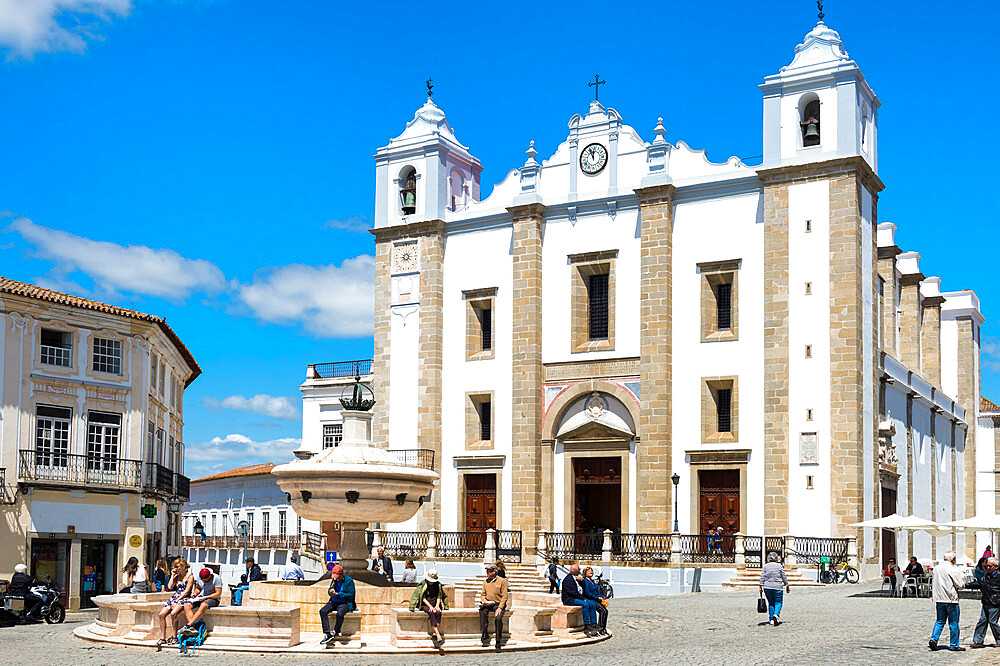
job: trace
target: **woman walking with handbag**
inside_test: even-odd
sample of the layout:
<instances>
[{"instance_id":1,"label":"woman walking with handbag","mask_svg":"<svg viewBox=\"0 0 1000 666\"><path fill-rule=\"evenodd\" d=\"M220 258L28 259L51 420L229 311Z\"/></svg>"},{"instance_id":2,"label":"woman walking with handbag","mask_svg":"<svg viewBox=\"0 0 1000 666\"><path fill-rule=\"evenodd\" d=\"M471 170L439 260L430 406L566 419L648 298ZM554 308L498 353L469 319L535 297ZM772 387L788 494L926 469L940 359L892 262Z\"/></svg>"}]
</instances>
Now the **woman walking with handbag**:
<instances>
[{"instance_id":1,"label":"woman walking with handbag","mask_svg":"<svg viewBox=\"0 0 1000 666\"><path fill-rule=\"evenodd\" d=\"M784 592L790 592L788 580L777 553L771 551L768 555L768 562L762 567L760 582L760 590L767 601L767 609L769 618L768 623L776 627L781 623L780 614L782 609ZM758 600L758 610L761 604Z\"/></svg>"}]
</instances>

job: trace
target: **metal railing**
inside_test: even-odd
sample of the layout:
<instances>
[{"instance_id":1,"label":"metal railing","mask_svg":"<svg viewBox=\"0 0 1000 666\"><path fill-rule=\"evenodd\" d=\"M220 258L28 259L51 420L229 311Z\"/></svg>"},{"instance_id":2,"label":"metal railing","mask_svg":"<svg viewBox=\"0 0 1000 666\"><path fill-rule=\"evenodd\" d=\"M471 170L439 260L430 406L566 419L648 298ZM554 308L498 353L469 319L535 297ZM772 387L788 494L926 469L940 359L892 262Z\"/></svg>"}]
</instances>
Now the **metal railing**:
<instances>
[{"instance_id":1,"label":"metal railing","mask_svg":"<svg viewBox=\"0 0 1000 666\"><path fill-rule=\"evenodd\" d=\"M174 478L174 492L176 496L185 501L190 499L190 479L182 474L175 473Z\"/></svg>"},{"instance_id":2,"label":"metal railing","mask_svg":"<svg viewBox=\"0 0 1000 666\"><path fill-rule=\"evenodd\" d=\"M308 367L311 371L310 376L321 379L362 376L371 375L372 359L361 359L363 360L346 361L316 364L309 364Z\"/></svg>"},{"instance_id":3,"label":"metal railing","mask_svg":"<svg viewBox=\"0 0 1000 666\"><path fill-rule=\"evenodd\" d=\"M522 532L519 530L497 530L495 534L496 548L497 558L505 562L520 563L522 560Z\"/></svg>"},{"instance_id":4,"label":"metal railing","mask_svg":"<svg viewBox=\"0 0 1000 666\"><path fill-rule=\"evenodd\" d=\"M326 535L303 531L301 535L301 551L322 562L325 558L326 542Z\"/></svg>"},{"instance_id":5,"label":"metal railing","mask_svg":"<svg viewBox=\"0 0 1000 666\"><path fill-rule=\"evenodd\" d=\"M5 477L5 468L0 468L0 505L13 505L16 501L19 489L15 486L9 490L7 487Z\"/></svg>"},{"instance_id":6,"label":"metal railing","mask_svg":"<svg viewBox=\"0 0 1000 666\"><path fill-rule=\"evenodd\" d=\"M486 532L438 532L437 537L437 543L436 550L439 557L481 558L485 555Z\"/></svg>"},{"instance_id":7,"label":"metal railing","mask_svg":"<svg viewBox=\"0 0 1000 666\"><path fill-rule=\"evenodd\" d=\"M784 537L776 537L746 536L744 542L745 565L750 568L761 568L767 557L772 552L778 554L779 561L783 563L785 558L785 541Z\"/></svg>"},{"instance_id":8,"label":"metal railing","mask_svg":"<svg viewBox=\"0 0 1000 666\"><path fill-rule=\"evenodd\" d=\"M425 557L429 539L429 532L382 532L381 537L381 544L387 554L393 557ZM372 543L368 547L371 549Z\"/></svg>"},{"instance_id":9,"label":"metal railing","mask_svg":"<svg viewBox=\"0 0 1000 666\"><path fill-rule=\"evenodd\" d=\"M269 536L257 536L249 537L246 544L248 549L257 549L294 550L299 548L302 540L297 536L289 536L271 535ZM199 535L182 536L182 546L191 547L233 549L243 549L243 540L238 536L207 536L203 542Z\"/></svg>"},{"instance_id":10,"label":"metal railing","mask_svg":"<svg viewBox=\"0 0 1000 666\"><path fill-rule=\"evenodd\" d=\"M434 470L435 451L428 449L389 449L388 452L398 459L404 465L420 467L425 469Z\"/></svg>"},{"instance_id":11,"label":"metal railing","mask_svg":"<svg viewBox=\"0 0 1000 666\"><path fill-rule=\"evenodd\" d=\"M554 556L563 559L598 559L602 556L603 544L603 533L598 532L592 533L561 533L549 532L544 534L545 540L545 549L548 556Z\"/></svg>"},{"instance_id":12,"label":"metal railing","mask_svg":"<svg viewBox=\"0 0 1000 666\"><path fill-rule=\"evenodd\" d=\"M142 461L118 458L113 456L97 456L60 453L37 452L33 450L20 450L19 455L19 463L18 476L21 481L32 482L54 482L79 485L127 488L142 488Z\"/></svg>"},{"instance_id":13,"label":"metal railing","mask_svg":"<svg viewBox=\"0 0 1000 666\"><path fill-rule=\"evenodd\" d=\"M794 544L797 564L820 564L823 557L828 557L832 565L839 564L848 560L848 538L841 538L795 537Z\"/></svg>"},{"instance_id":14,"label":"metal railing","mask_svg":"<svg viewBox=\"0 0 1000 666\"><path fill-rule=\"evenodd\" d=\"M619 561L630 561L656 563L669 562L671 550L671 534L635 533L612 534L612 551L613 559Z\"/></svg>"},{"instance_id":15,"label":"metal railing","mask_svg":"<svg viewBox=\"0 0 1000 666\"><path fill-rule=\"evenodd\" d=\"M681 562L704 563L730 563L735 562L735 536L727 535L702 534L698 535L680 535Z\"/></svg>"},{"instance_id":16,"label":"metal railing","mask_svg":"<svg viewBox=\"0 0 1000 666\"><path fill-rule=\"evenodd\" d=\"M162 492L168 494L173 494L173 472L164 466L154 463L147 463L146 486L149 489Z\"/></svg>"}]
</instances>

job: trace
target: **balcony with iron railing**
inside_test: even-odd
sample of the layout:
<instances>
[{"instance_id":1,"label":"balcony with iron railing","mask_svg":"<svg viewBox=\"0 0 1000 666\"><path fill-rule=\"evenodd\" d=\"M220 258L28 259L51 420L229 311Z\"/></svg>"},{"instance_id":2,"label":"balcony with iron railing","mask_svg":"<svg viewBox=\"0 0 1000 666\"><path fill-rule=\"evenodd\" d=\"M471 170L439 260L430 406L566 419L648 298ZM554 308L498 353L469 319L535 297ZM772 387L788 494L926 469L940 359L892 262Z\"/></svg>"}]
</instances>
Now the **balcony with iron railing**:
<instances>
[{"instance_id":1,"label":"balcony with iron railing","mask_svg":"<svg viewBox=\"0 0 1000 666\"><path fill-rule=\"evenodd\" d=\"M430 470L434 470L435 455L435 451L428 449L389 449L386 451L399 460L403 465L419 467Z\"/></svg>"},{"instance_id":2,"label":"balcony with iron railing","mask_svg":"<svg viewBox=\"0 0 1000 666\"><path fill-rule=\"evenodd\" d=\"M340 378L351 379L357 376L364 377L371 374L372 363L372 359L361 359L363 360L344 361L328 363L309 364L307 368L307 379L336 379Z\"/></svg>"},{"instance_id":3,"label":"balcony with iron railing","mask_svg":"<svg viewBox=\"0 0 1000 666\"><path fill-rule=\"evenodd\" d=\"M182 537L181 545L185 547L200 548L241 549L245 546L240 536L205 536L204 541L200 535L188 535ZM290 536L272 535L270 536L256 536L248 537L246 545L247 549L262 550L294 550L299 548L302 540L297 536Z\"/></svg>"},{"instance_id":4,"label":"balcony with iron railing","mask_svg":"<svg viewBox=\"0 0 1000 666\"><path fill-rule=\"evenodd\" d=\"M48 451L20 450L19 454L18 481L22 483L50 486L91 487L128 490L145 490L167 498L175 496L186 501L190 496L190 482L187 477L155 463L145 463L145 475L143 461L109 456L82 455ZM0 488L5 483L0 480Z\"/></svg>"}]
</instances>

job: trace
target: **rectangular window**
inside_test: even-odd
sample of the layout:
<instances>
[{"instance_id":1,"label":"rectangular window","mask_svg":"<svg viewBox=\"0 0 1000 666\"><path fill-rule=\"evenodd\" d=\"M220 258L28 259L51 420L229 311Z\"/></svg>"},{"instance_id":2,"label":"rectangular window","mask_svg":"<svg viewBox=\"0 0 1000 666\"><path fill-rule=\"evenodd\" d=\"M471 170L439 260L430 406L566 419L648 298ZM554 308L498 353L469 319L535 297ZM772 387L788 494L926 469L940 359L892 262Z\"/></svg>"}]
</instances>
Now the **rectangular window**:
<instances>
[{"instance_id":1,"label":"rectangular window","mask_svg":"<svg viewBox=\"0 0 1000 666\"><path fill-rule=\"evenodd\" d=\"M339 446L342 440L343 425L340 422L335 424L323 424L323 448L325 449Z\"/></svg>"},{"instance_id":2,"label":"rectangular window","mask_svg":"<svg viewBox=\"0 0 1000 666\"><path fill-rule=\"evenodd\" d=\"M261 535L266 537L270 535L270 512L265 510L262 514L262 531Z\"/></svg>"},{"instance_id":3,"label":"rectangular window","mask_svg":"<svg viewBox=\"0 0 1000 666\"><path fill-rule=\"evenodd\" d=\"M169 440L169 447L166 452L167 456L166 464L165 466L169 467L173 464L175 457L175 440L173 436L170 436L168 442Z\"/></svg>"},{"instance_id":4,"label":"rectangular window","mask_svg":"<svg viewBox=\"0 0 1000 666\"><path fill-rule=\"evenodd\" d=\"M492 439L491 428L492 410L491 408L491 400L485 400L479 403L480 439L485 441Z\"/></svg>"},{"instance_id":5,"label":"rectangular window","mask_svg":"<svg viewBox=\"0 0 1000 666\"><path fill-rule=\"evenodd\" d=\"M807 295L811 295L812 293L812 283L810 282L806 282L805 285L805 294Z\"/></svg>"},{"instance_id":6,"label":"rectangular window","mask_svg":"<svg viewBox=\"0 0 1000 666\"><path fill-rule=\"evenodd\" d=\"M720 283L715 287L717 319L717 330L722 331L727 331L731 330L731 305L732 283Z\"/></svg>"},{"instance_id":7,"label":"rectangular window","mask_svg":"<svg viewBox=\"0 0 1000 666\"><path fill-rule=\"evenodd\" d=\"M249 528L249 535L252 536L254 535L254 529L253 531L254 523L254 513L251 511L247 511L247 520Z\"/></svg>"},{"instance_id":8,"label":"rectangular window","mask_svg":"<svg viewBox=\"0 0 1000 666\"><path fill-rule=\"evenodd\" d=\"M814 479L813 475L807 475L806 478L806 489L814 489Z\"/></svg>"},{"instance_id":9,"label":"rectangular window","mask_svg":"<svg viewBox=\"0 0 1000 666\"><path fill-rule=\"evenodd\" d=\"M150 375L150 389L155 390L157 383L157 376L158 360L155 354L151 354Z\"/></svg>"},{"instance_id":10,"label":"rectangular window","mask_svg":"<svg viewBox=\"0 0 1000 666\"><path fill-rule=\"evenodd\" d=\"M717 415L717 432L723 433L727 433L731 432L731 403L732 391L728 388L721 388L716 391Z\"/></svg>"},{"instance_id":11,"label":"rectangular window","mask_svg":"<svg viewBox=\"0 0 1000 666\"><path fill-rule=\"evenodd\" d=\"M66 367L72 367L72 333L48 329L41 329L41 350L40 359L42 364Z\"/></svg>"},{"instance_id":12,"label":"rectangular window","mask_svg":"<svg viewBox=\"0 0 1000 666\"><path fill-rule=\"evenodd\" d=\"M165 381L167 373L166 364L161 362L159 370L159 381L158 392L160 396L164 396Z\"/></svg>"},{"instance_id":13,"label":"rectangular window","mask_svg":"<svg viewBox=\"0 0 1000 666\"><path fill-rule=\"evenodd\" d=\"M278 511L278 535L281 537L285 537L287 532L287 511Z\"/></svg>"},{"instance_id":14,"label":"rectangular window","mask_svg":"<svg viewBox=\"0 0 1000 666\"><path fill-rule=\"evenodd\" d=\"M94 338L93 345L93 371L119 375L122 373L122 346L121 341L112 339Z\"/></svg>"},{"instance_id":15,"label":"rectangular window","mask_svg":"<svg viewBox=\"0 0 1000 666\"><path fill-rule=\"evenodd\" d=\"M494 446L492 441L494 412L492 408L493 392L466 395L466 446L467 450L490 449Z\"/></svg>"},{"instance_id":16,"label":"rectangular window","mask_svg":"<svg viewBox=\"0 0 1000 666\"><path fill-rule=\"evenodd\" d=\"M805 220L805 232L807 233L811 233L812 229L812 221L810 220Z\"/></svg>"},{"instance_id":17,"label":"rectangular window","mask_svg":"<svg viewBox=\"0 0 1000 666\"><path fill-rule=\"evenodd\" d=\"M227 518L226 514L222 514L221 516L222 536L227 536L228 529L227 524Z\"/></svg>"},{"instance_id":18,"label":"rectangular window","mask_svg":"<svg viewBox=\"0 0 1000 666\"><path fill-rule=\"evenodd\" d=\"M72 414L71 409L44 405L38 405L36 415L35 464L39 466L66 467L68 463L69 445L69 437Z\"/></svg>"},{"instance_id":19,"label":"rectangular window","mask_svg":"<svg viewBox=\"0 0 1000 666\"><path fill-rule=\"evenodd\" d=\"M164 456L165 432L161 427L157 431L157 437L155 461L158 464L163 464Z\"/></svg>"},{"instance_id":20,"label":"rectangular window","mask_svg":"<svg viewBox=\"0 0 1000 666\"><path fill-rule=\"evenodd\" d=\"M211 530L210 535L215 536L218 534L216 530L216 524L217 516L213 513L211 516Z\"/></svg>"},{"instance_id":21,"label":"rectangular window","mask_svg":"<svg viewBox=\"0 0 1000 666\"><path fill-rule=\"evenodd\" d=\"M147 427L147 449L145 458L147 462L154 462L155 440L155 435L156 427L154 422L148 420Z\"/></svg>"},{"instance_id":22,"label":"rectangular window","mask_svg":"<svg viewBox=\"0 0 1000 666\"><path fill-rule=\"evenodd\" d=\"M492 349L492 308L483 308L478 311L477 315L480 321L481 331L481 346L482 350L487 351Z\"/></svg>"},{"instance_id":23,"label":"rectangular window","mask_svg":"<svg viewBox=\"0 0 1000 666\"><path fill-rule=\"evenodd\" d=\"M738 275L742 259L703 262L696 265L701 276L701 342L733 341L738 339Z\"/></svg>"},{"instance_id":24,"label":"rectangular window","mask_svg":"<svg viewBox=\"0 0 1000 666\"><path fill-rule=\"evenodd\" d=\"M113 472L117 470L121 423L122 419L121 414L91 411L88 416L87 465L88 470L98 470L106 472Z\"/></svg>"},{"instance_id":25,"label":"rectangular window","mask_svg":"<svg viewBox=\"0 0 1000 666\"><path fill-rule=\"evenodd\" d=\"M496 288L479 289L463 291L463 296L467 304L466 360L479 360L490 359L494 357L494 321Z\"/></svg>"},{"instance_id":26,"label":"rectangular window","mask_svg":"<svg viewBox=\"0 0 1000 666\"><path fill-rule=\"evenodd\" d=\"M811 409L807 409L806 412L806 420L808 421L812 421L813 419L813 410Z\"/></svg>"},{"instance_id":27,"label":"rectangular window","mask_svg":"<svg viewBox=\"0 0 1000 666\"><path fill-rule=\"evenodd\" d=\"M588 328L590 340L602 340L608 338L609 324L609 277L607 273L588 275L587 291L588 295Z\"/></svg>"},{"instance_id":28,"label":"rectangular window","mask_svg":"<svg viewBox=\"0 0 1000 666\"><path fill-rule=\"evenodd\" d=\"M805 345L805 357L807 358L811 358L812 356L812 346L810 345Z\"/></svg>"}]
</instances>

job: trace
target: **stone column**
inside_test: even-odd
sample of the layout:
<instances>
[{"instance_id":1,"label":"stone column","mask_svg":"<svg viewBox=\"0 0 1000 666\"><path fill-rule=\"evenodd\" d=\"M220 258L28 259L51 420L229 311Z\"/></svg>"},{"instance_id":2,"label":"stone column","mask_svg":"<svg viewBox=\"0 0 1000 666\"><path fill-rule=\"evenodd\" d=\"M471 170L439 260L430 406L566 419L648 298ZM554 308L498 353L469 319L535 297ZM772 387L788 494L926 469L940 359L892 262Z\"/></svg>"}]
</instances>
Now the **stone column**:
<instances>
[{"instance_id":1,"label":"stone column","mask_svg":"<svg viewBox=\"0 0 1000 666\"><path fill-rule=\"evenodd\" d=\"M878 275L883 279L884 283L881 306L882 319L880 323L882 334L882 350L896 357L896 321L895 316L896 306L895 302L896 284L896 264L895 257L902 251L896 245L889 247L877 247L877 267Z\"/></svg>"},{"instance_id":2,"label":"stone column","mask_svg":"<svg viewBox=\"0 0 1000 666\"><path fill-rule=\"evenodd\" d=\"M546 563L546 557L548 557L546 542L545 537L546 532L540 531L538 534L536 549L536 566L543 567ZM523 539L521 543L525 543Z\"/></svg>"},{"instance_id":3,"label":"stone column","mask_svg":"<svg viewBox=\"0 0 1000 666\"><path fill-rule=\"evenodd\" d=\"M486 536L484 552L484 564L487 565L494 564L497 560L496 535L496 530L492 528L488 528L486 531Z\"/></svg>"},{"instance_id":4,"label":"stone column","mask_svg":"<svg viewBox=\"0 0 1000 666\"><path fill-rule=\"evenodd\" d=\"M636 445L637 468L637 532L665 532L671 529L673 516L670 494L672 469L672 239L674 185L659 185L635 190L640 202L641 263L640 268L640 407L639 430L640 442Z\"/></svg>"},{"instance_id":5,"label":"stone column","mask_svg":"<svg viewBox=\"0 0 1000 666\"><path fill-rule=\"evenodd\" d=\"M923 273L903 274L900 279L899 348L899 361L910 370L919 374L921 370L920 357L921 324L920 320L921 316L919 286L924 277Z\"/></svg>"},{"instance_id":6,"label":"stone column","mask_svg":"<svg viewBox=\"0 0 1000 666\"><path fill-rule=\"evenodd\" d=\"M785 556L784 564L788 567L797 567L797 554L795 548L795 535L787 534L784 539L785 547L784 558Z\"/></svg>"},{"instance_id":7,"label":"stone column","mask_svg":"<svg viewBox=\"0 0 1000 666\"><path fill-rule=\"evenodd\" d=\"M673 532L671 535L671 544L670 563L676 564L680 564L682 559L681 554L681 535L677 532Z\"/></svg>"},{"instance_id":8,"label":"stone column","mask_svg":"<svg viewBox=\"0 0 1000 666\"><path fill-rule=\"evenodd\" d=\"M540 527L542 429L542 388L544 379L541 354L542 340L542 234L544 222L544 206L536 203L508 208L513 220L513 274L511 323L512 327L512 444L511 459L512 487L511 510L513 529L522 531L523 544L534 544Z\"/></svg>"},{"instance_id":9,"label":"stone column","mask_svg":"<svg viewBox=\"0 0 1000 666\"><path fill-rule=\"evenodd\" d=\"M941 307L945 298L941 296L925 296L923 300L923 310L920 340L921 340L920 358L921 366L920 372L921 376L935 387L941 389L941 350L940 345Z\"/></svg>"},{"instance_id":10,"label":"stone column","mask_svg":"<svg viewBox=\"0 0 1000 666\"><path fill-rule=\"evenodd\" d=\"M788 510L789 420L788 407L789 385L788 299L789 295L789 255L788 182L777 180L773 182L764 181L764 468L764 533L786 533L789 528Z\"/></svg>"},{"instance_id":11,"label":"stone column","mask_svg":"<svg viewBox=\"0 0 1000 666\"><path fill-rule=\"evenodd\" d=\"M965 487L965 517L976 516L976 493L977 489L976 476L976 427L980 393L977 378L978 359L977 355L976 332L977 323L968 315L956 317L958 332L957 364L958 368L958 394L956 398L965 408L965 421L968 426L965 437L964 459Z\"/></svg>"},{"instance_id":12,"label":"stone column","mask_svg":"<svg viewBox=\"0 0 1000 666\"><path fill-rule=\"evenodd\" d=\"M602 562L610 563L612 559L612 531L607 529L603 531L602 550Z\"/></svg>"},{"instance_id":13,"label":"stone column","mask_svg":"<svg viewBox=\"0 0 1000 666\"><path fill-rule=\"evenodd\" d=\"M734 561L736 568L741 569L745 568L745 537L742 533L738 532L735 535L735 549Z\"/></svg>"},{"instance_id":14,"label":"stone column","mask_svg":"<svg viewBox=\"0 0 1000 666\"><path fill-rule=\"evenodd\" d=\"M426 551L425 556L429 559L435 559L437 556L437 530L432 527L429 531Z\"/></svg>"}]
</instances>

